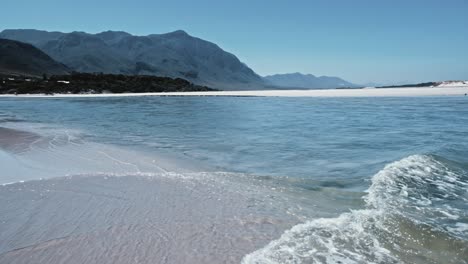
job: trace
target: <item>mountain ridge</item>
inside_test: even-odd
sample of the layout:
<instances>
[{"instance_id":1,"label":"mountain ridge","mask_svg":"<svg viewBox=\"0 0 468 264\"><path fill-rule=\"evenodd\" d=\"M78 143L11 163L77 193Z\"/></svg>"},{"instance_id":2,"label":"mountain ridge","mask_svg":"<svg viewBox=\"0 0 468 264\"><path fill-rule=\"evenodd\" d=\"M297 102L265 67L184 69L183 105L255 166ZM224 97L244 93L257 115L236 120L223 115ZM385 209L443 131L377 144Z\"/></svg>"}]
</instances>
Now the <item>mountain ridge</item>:
<instances>
[{"instance_id":1,"label":"mountain ridge","mask_svg":"<svg viewBox=\"0 0 468 264\"><path fill-rule=\"evenodd\" d=\"M89 73L100 72L115 74L126 74L131 75L136 74L160 76L175 78L183 78L197 84L217 88L237 90L257 89L265 87L261 77L238 59L235 55L225 51L216 44L190 35L182 30L160 34L152 34L145 36L135 36L129 33L121 31L106 31L94 34L76 31L69 33L25 29L17 30L8 29L0 32L0 38L11 39L33 44L54 59L68 66L76 71Z\"/></svg>"},{"instance_id":2,"label":"mountain ridge","mask_svg":"<svg viewBox=\"0 0 468 264\"><path fill-rule=\"evenodd\" d=\"M139 36L122 31L114 31L110 30L97 33L88 33L80 31L75 31L68 33L30 29L5 29L0 34L0 38L10 39L32 44L47 54L53 59L68 66L72 70L78 72L135 75L148 75L175 78L182 78L199 85L228 90L285 89L324 89L350 87L359 86L337 77L319 76L298 73L288 74L278 74L262 77L231 53L225 51L215 43L192 36L183 30L177 30L172 32Z\"/></svg>"},{"instance_id":3,"label":"mountain ridge","mask_svg":"<svg viewBox=\"0 0 468 264\"><path fill-rule=\"evenodd\" d=\"M328 76L320 76L318 77L312 74L306 74L295 72L296 73L291 73L268 75L263 77L264 80L270 84L275 86L289 88L316 89L321 89L344 88L352 88L360 86L344 80L338 77Z\"/></svg>"},{"instance_id":4,"label":"mountain ridge","mask_svg":"<svg viewBox=\"0 0 468 264\"><path fill-rule=\"evenodd\" d=\"M64 65L54 60L48 55L37 48L30 44L18 41L0 38L0 73L10 75L20 75L33 76L37 77L46 74L50 75L67 74L72 71Z\"/></svg>"}]
</instances>

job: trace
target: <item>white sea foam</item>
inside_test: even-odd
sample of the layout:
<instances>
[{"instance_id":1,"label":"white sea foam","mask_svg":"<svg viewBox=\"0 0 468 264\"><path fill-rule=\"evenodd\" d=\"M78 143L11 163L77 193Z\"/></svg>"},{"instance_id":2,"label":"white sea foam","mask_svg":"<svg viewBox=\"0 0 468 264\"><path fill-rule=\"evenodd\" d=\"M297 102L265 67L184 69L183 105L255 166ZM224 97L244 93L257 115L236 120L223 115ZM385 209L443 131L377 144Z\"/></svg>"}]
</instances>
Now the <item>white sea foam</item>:
<instances>
[{"instance_id":1,"label":"white sea foam","mask_svg":"<svg viewBox=\"0 0 468 264\"><path fill-rule=\"evenodd\" d=\"M468 233L468 223L458 223L453 227L449 228L450 231L455 232L464 233Z\"/></svg>"},{"instance_id":2,"label":"white sea foam","mask_svg":"<svg viewBox=\"0 0 468 264\"><path fill-rule=\"evenodd\" d=\"M248 255L244 257L243 263L398 263L398 259L391 254L389 250L385 249L374 235L368 232L369 228L376 223L372 222L375 212L371 210L362 210L343 214L336 218L323 218L314 220L294 227L281 236L278 240L272 242L264 248Z\"/></svg>"},{"instance_id":3,"label":"white sea foam","mask_svg":"<svg viewBox=\"0 0 468 264\"><path fill-rule=\"evenodd\" d=\"M462 210L448 206L444 203L445 199L466 201L466 190L463 175L454 172L441 162L430 156L422 155L414 155L387 165L372 178L372 183L365 196L366 208L342 214L336 218L324 218L312 220L294 227L286 232L277 240L271 242L267 246L244 257L243 263L399 263L411 261L428 261L426 257L432 262L441 255L432 255L431 250L424 251L423 245L433 242L438 239L434 232L447 232L452 235L459 236L466 235L467 223L452 223L455 220L468 215ZM454 239L440 238L446 243L450 244L448 251L453 250L463 259L468 253L463 248L467 244L462 242L459 250L460 244ZM412 230L420 225L428 227L420 230ZM446 263L453 263L453 259L446 259ZM424 257L413 258L416 254Z\"/></svg>"},{"instance_id":4,"label":"white sea foam","mask_svg":"<svg viewBox=\"0 0 468 264\"><path fill-rule=\"evenodd\" d=\"M369 207L377 209L386 210L396 213L402 214L406 217L419 222L448 229L453 223L449 221L458 219L467 213L446 203L446 201L451 201L468 202L465 177L462 172L456 172L443 163L430 156L424 155L413 155L387 166L372 178L372 184L365 199Z\"/></svg>"}]
</instances>

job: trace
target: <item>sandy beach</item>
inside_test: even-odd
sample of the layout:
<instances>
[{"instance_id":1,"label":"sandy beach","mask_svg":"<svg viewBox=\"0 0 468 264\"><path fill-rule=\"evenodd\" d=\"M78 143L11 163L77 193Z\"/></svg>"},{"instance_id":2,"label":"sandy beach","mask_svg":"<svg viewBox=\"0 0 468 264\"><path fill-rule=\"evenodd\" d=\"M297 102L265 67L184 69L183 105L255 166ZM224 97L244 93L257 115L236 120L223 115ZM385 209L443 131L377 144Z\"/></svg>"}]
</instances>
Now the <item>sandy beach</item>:
<instances>
[{"instance_id":1,"label":"sandy beach","mask_svg":"<svg viewBox=\"0 0 468 264\"><path fill-rule=\"evenodd\" d=\"M179 92L157 93L132 93L110 94L62 94L46 95L42 94L0 95L0 97L52 97L56 98L65 97L112 97L135 96L225 96L240 97L244 96L261 97L403 97L426 96L464 96L468 94L468 86L462 86L458 87L438 87L392 88L380 88L358 89L334 89L312 90L269 90L247 91L225 91L203 92Z\"/></svg>"},{"instance_id":2,"label":"sandy beach","mask_svg":"<svg viewBox=\"0 0 468 264\"><path fill-rule=\"evenodd\" d=\"M244 255L263 246L300 220L274 208L268 194L271 190L268 186L254 188L255 182L248 185L237 180L240 175L226 173L188 172L181 173L169 168L171 162L157 157L157 164L164 163L165 170L136 153L114 148L111 150L102 145L93 146L70 140L64 134L50 137L16 129L0 127L0 166L2 170L0 177L0 198L3 202L0 211L0 263L31 263L31 258L37 263L156 263L238 263ZM46 175L41 175L40 170L46 171ZM91 168L94 173L86 172Z\"/></svg>"},{"instance_id":3,"label":"sandy beach","mask_svg":"<svg viewBox=\"0 0 468 264\"><path fill-rule=\"evenodd\" d=\"M0 186L0 197L3 202L0 219L4 223L0 235L0 263L31 263L31 258L35 259L35 263L238 263L245 254L262 247L296 222L282 215L272 216L266 209L267 204L257 204L242 194L230 191L216 182L207 185L205 181L190 179L182 181L173 176L155 175L146 177L133 175L119 177L97 176L68 177Z\"/></svg>"}]
</instances>

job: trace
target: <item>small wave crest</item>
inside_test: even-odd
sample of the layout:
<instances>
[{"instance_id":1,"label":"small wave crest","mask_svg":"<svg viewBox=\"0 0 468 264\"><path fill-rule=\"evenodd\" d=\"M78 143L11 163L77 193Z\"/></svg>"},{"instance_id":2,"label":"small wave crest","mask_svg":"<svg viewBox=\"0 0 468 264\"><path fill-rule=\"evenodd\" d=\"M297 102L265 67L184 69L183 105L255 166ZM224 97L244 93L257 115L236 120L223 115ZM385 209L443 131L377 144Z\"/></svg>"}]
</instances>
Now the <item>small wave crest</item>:
<instances>
[{"instance_id":1,"label":"small wave crest","mask_svg":"<svg viewBox=\"0 0 468 264\"><path fill-rule=\"evenodd\" d=\"M298 225L287 231L277 240L271 242L267 246L244 257L243 263L467 263L468 255L467 228L468 224L467 205L467 172L455 166L451 166L434 156L428 155L413 155L387 165L372 177L371 184L364 198L366 205L364 209L344 213L335 218L320 218Z\"/></svg>"},{"instance_id":2,"label":"small wave crest","mask_svg":"<svg viewBox=\"0 0 468 264\"><path fill-rule=\"evenodd\" d=\"M429 225L434 228L442 229L449 232L458 222L458 220L467 219L466 206L468 199L467 190L468 184L467 177L467 173L461 169L444 163L433 156L425 155L413 155L387 166L373 177L371 187L367 190L368 194L365 198L368 207L398 215L402 217L409 218L413 221L419 223ZM466 233L457 232L452 234L468 238Z\"/></svg>"}]
</instances>

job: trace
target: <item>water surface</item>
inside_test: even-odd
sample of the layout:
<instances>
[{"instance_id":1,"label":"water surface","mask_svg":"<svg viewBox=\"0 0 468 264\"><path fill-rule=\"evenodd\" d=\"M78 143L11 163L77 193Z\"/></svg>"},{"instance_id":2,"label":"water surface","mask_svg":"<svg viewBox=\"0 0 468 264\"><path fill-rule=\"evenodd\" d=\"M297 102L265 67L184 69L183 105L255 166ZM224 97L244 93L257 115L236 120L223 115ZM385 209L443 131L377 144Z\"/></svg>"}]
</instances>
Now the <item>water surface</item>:
<instances>
[{"instance_id":1,"label":"water surface","mask_svg":"<svg viewBox=\"0 0 468 264\"><path fill-rule=\"evenodd\" d=\"M98 202L102 177L121 176L128 182L112 189L111 196L125 191L125 185L138 186L140 177L169 178L176 182L196 182L198 188L211 187L197 196L198 204L220 199L219 204L199 218L208 223L216 221L205 215L220 215L224 219L241 219L239 223L218 230L208 229L205 234L223 234L224 240L209 235L199 237L202 243L187 245L182 249L214 254L210 260L200 257L200 261L260 263L369 263L465 263L468 258L468 101L465 97L346 98L179 97L147 97L85 98L0 98L0 126L39 135L42 139L16 145L15 151L5 148L0 154L0 163L6 169L0 175L1 183L24 181L28 188L20 188L18 184L4 186L0 193L10 200L14 197L10 190L43 190L33 179L54 178L42 182L61 180L66 175L72 189L88 190ZM82 221L90 219L79 215L69 227L83 226L78 230L39 235L37 230L30 231L26 236L35 236L38 242L66 234L76 238L99 230L123 225L109 220L109 214L84 226ZM125 213L117 214L119 219L140 226L132 241L138 244L140 233L144 252L152 252L148 245L151 235L142 236L149 228L142 220ZM9 244L0 243L0 251L6 252L28 243L27 237L18 238L3 227L0 234L8 234ZM174 258L174 249L160 245L160 253L139 259L144 262L165 255L168 263L183 262L184 258ZM11 213L22 202L11 206L3 221L14 219L29 219L34 224L49 216L21 216ZM134 187L143 193L139 197L117 196L140 201L148 199L148 188ZM110 251L115 255L121 243L93 253L96 257ZM166 214L176 219L191 210L182 209ZM114 210L121 207L122 203L101 204ZM230 244L216 251L215 241ZM236 196L247 199L234 207ZM176 233L185 229L165 227ZM244 221L256 224L247 229ZM190 198L181 198L182 203L190 203ZM163 221L155 216L154 226ZM221 208L228 208L229 213L223 213ZM19 227L7 226L11 231ZM34 254L28 250L24 256ZM183 241L184 236L174 236ZM69 244L68 248L80 248ZM140 210L149 210L143 205ZM79 206L78 211L87 209Z\"/></svg>"}]
</instances>

